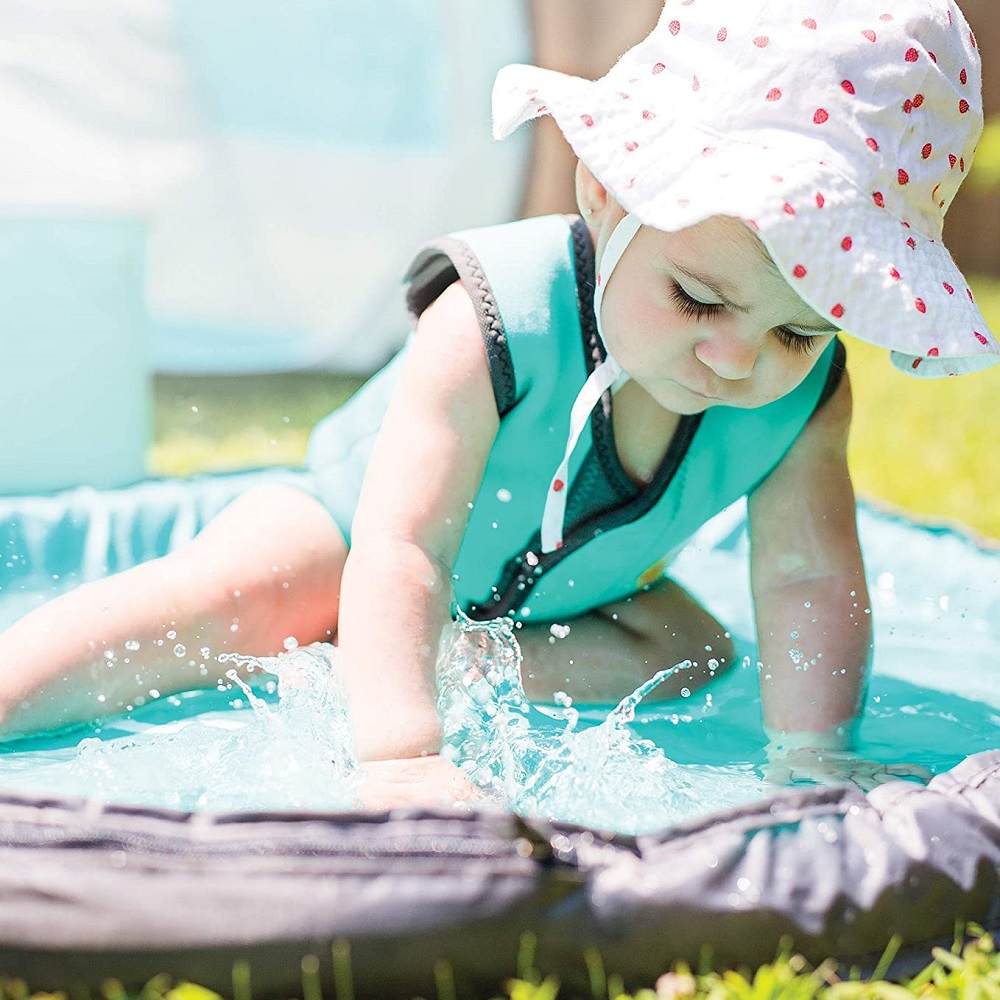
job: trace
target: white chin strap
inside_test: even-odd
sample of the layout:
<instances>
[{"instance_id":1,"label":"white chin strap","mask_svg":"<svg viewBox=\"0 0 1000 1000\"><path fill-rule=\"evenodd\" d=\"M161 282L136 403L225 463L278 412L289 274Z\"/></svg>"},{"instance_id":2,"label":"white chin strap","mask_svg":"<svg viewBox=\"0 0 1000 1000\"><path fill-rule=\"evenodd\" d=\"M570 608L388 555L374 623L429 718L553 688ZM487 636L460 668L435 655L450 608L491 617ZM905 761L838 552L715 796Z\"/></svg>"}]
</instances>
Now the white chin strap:
<instances>
[{"instance_id":1,"label":"white chin strap","mask_svg":"<svg viewBox=\"0 0 1000 1000\"><path fill-rule=\"evenodd\" d=\"M570 459L592 410L607 389L611 387L622 374L620 366L608 351L605 359L592 372L576 397L570 412L569 432L564 456L551 481L547 495L541 523L541 547L544 554L562 547ZM594 308L598 334L607 352L607 346L604 340L601 315L604 292L611 275L624 252L642 224L633 214L626 214L615 227L604 250L598 269L594 299Z\"/></svg>"}]
</instances>

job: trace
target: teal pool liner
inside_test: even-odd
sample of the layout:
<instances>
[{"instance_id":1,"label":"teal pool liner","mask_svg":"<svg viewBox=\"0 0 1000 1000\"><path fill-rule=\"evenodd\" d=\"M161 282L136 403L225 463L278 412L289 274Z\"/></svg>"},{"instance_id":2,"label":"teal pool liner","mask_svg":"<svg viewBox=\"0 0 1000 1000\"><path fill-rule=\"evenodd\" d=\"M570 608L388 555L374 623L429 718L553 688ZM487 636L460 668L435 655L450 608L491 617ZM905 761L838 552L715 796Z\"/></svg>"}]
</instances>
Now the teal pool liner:
<instances>
[{"instance_id":1,"label":"teal pool liner","mask_svg":"<svg viewBox=\"0 0 1000 1000\"><path fill-rule=\"evenodd\" d=\"M234 961L249 961L255 996L298 993L301 956L317 954L323 979L332 985L331 942L348 943L358 995L431 996L440 959L450 962L460 996L483 994L514 973L524 931L537 936L536 964L581 996L590 991L585 949L598 948L608 971L622 973L627 987L647 986L676 959L697 963L706 944L718 965L757 964L772 959L784 934L812 962L833 956L846 963L873 964L894 934L903 939L903 954L924 960L929 942L950 941L956 919L1000 929L1000 739L991 747L988 728L1000 720L999 555L952 527L927 527L862 504L859 517L880 641L871 697L895 683L917 685L963 725L962 704L976 705L969 754L924 785L893 781L865 795L854 787L792 788L765 799L639 835L626 835L486 810L465 813L419 810L378 813L305 811L188 812L45 793L0 792L0 968L40 989L95 987L110 975L136 986L163 970L229 994ZM0 622L4 623L63 589L166 552L187 539L237 494L261 482L299 480L301 472L270 471L0 500ZM677 559L676 574L746 641L749 631L743 510L737 506L706 526ZM882 729L877 702L869 707L864 725Z\"/></svg>"}]
</instances>

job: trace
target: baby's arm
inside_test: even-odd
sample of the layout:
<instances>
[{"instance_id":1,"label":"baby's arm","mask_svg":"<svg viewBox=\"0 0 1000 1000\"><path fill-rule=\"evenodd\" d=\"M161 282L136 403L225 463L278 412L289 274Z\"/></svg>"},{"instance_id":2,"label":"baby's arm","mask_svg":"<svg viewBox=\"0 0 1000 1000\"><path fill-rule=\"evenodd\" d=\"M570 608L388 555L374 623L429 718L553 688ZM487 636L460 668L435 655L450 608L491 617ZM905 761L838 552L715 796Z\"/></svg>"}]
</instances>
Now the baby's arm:
<instances>
[{"instance_id":1,"label":"baby's arm","mask_svg":"<svg viewBox=\"0 0 1000 1000\"><path fill-rule=\"evenodd\" d=\"M851 414L851 394L846 372L838 389L808 424L785 458L750 498L751 578L761 660L761 687L764 724L771 734L815 734L815 745L822 747L848 746L861 705L872 649L872 627L868 594L856 526L855 500L846 461L846 446Z\"/></svg>"},{"instance_id":2,"label":"baby's arm","mask_svg":"<svg viewBox=\"0 0 1000 1000\"><path fill-rule=\"evenodd\" d=\"M462 285L454 283L422 315L370 461L353 525L351 550L345 566L340 600L339 643L359 754L364 759L407 757L439 750L440 730L436 712L435 664L441 632L451 619L452 568L499 424L484 344L471 300Z\"/></svg>"}]
</instances>

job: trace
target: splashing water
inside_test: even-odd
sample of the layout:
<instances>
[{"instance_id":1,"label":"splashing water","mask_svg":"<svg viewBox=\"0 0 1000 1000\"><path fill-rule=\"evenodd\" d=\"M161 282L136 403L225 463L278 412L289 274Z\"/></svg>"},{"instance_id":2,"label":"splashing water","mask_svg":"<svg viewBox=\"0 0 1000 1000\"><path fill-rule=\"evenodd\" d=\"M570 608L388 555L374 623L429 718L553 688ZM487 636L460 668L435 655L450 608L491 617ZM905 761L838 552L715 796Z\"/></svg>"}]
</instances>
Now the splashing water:
<instances>
[{"instance_id":1,"label":"splashing water","mask_svg":"<svg viewBox=\"0 0 1000 1000\"><path fill-rule=\"evenodd\" d=\"M325 643L295 647L276 657L220 656L232 688L162 699L127 718L104 723L100 735L54 750L19 752L0 757L3 785L13 787L194 810L287 809L346 809L354 806L360 777L336 648ZM445 636L438 664L439 710L443 724L443 753L465 772L497 806L526 814L630 832L658 828L684 817L760 797L765 788L750 764L718 766L675 763L660 747L630 730L642 699L668 676L692 666L689 661L655 674L597 724L575 708L569 696L558 692L555 706L537 707L528 702L521 683L521 654L509 619L478 624L462 617ZM205 698L223 699L226 709L144 728L138 719L161 712L164 702L176 709ZM235 688L249 708L229 709Z\"/></svg>"},{"instance_id":2,"label":"splashing water","mask_svg":"<svg viewBox=\"0 0 1000 1000\"><path fill-rule=\"evenodd\" d=\"M601 723L578 728L581 717L566 694L556 698L561 707L545 715L526 700L520 678L520 651L509 618L480 623L460 618L438 660L439 710L444 726L445 753L508 810L627 832L659 828L697 812L705 812L761 797L765 786L750 764L723 766L677 764L655 743L635 736L629 727L642 700L669 676L693 666L690 660L660 671L620 702Z\"/></svg>"}]
</instances>

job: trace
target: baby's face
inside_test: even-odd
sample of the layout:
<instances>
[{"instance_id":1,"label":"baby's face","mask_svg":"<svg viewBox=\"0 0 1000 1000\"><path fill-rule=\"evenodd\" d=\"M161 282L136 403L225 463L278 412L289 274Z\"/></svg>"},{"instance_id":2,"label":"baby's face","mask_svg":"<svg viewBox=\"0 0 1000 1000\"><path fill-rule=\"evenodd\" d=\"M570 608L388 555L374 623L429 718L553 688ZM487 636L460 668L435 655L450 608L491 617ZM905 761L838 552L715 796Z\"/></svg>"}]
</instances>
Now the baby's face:
<instances>
[{"instance_id":1,"label":"baby's face","mask_svg":"<svg viewBox=\"0 0 1000 1000\"><path fill-rule=\"evenodd\" d=\"M719 404L749 408L765 405L792 391L808 373L837 330L802 301L775 268L760 240L739 220L719 216L672 234L642 226L610 277L603 301L602 324L608 349L631 377L665 408L683 414L697 413ZM620 213L609 213L597 237L598 260Z\"/></svg>"}]
</instances>

